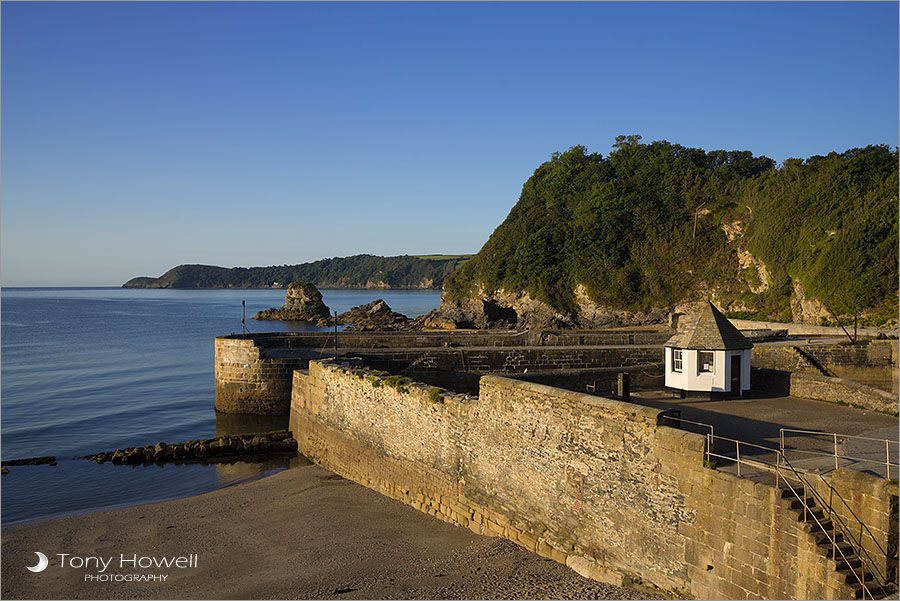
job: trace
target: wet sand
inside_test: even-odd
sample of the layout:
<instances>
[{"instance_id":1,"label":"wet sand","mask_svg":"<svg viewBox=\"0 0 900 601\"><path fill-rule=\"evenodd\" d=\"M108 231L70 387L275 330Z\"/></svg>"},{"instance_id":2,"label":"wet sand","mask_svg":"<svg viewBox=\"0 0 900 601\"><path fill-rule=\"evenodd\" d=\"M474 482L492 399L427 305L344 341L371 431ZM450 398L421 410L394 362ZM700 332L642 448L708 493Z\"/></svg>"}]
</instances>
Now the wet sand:
<instances>
[{"instance_id":1,"label":"wet sand","mask_svg":"<svg viewBox=\"0 0 900 601\"><path fill-rule=\"evenodd\" d=\"M485 537L443 522L340 477L316 465L296 467L259 480L189 498L5 528L2 532L2 597L9 599L153 598L420 599L499 598L558 599L649 599L657 596L587 580L563 565L532 554L503 539ZM85 581L85 576L97 574L96 568L60 567L62 553L81 557L114 558L104 574L167 576L160 582ZM121 555L131 558L135 555L161 558L197 554L197 567L133 569L119 564ZM36 550L45 554L51 562L45 572L31 573L25 567L37 564Z\"/></svg>"}]
</instances>

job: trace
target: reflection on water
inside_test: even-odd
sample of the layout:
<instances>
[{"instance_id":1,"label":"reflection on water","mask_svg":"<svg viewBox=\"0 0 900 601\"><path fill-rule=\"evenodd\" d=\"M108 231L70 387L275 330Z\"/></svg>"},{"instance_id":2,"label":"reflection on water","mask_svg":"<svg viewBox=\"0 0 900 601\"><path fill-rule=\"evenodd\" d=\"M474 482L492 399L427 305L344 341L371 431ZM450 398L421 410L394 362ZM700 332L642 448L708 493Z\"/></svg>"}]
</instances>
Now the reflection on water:
<instances>
[{"instance_id":1,"label":"reflection on water","mask_svg":"<svg viewBox=\"0 0 900 601\"><path fill-rule=\"evenodd\" d=\"M227 486L284 469L311 464L306 458L299 454L295 456L283 455L274 455L254 462L243 461L214 463L220 486Z\"/></svg>"},{"instance_id":2,"label":"reflection on water","mask_svg":"<svg viewBox=\"0 0 900 601\"><path fill-rule=\"evenodd\" d=\"M264 416L223 413L215 411L215 437L229 436L260 432L264 432L288 429L289 416Z\"/></svg>"},{"instance_id":3,"label":"reflection on water","mask_svg":"<svg viewBox=\"0 0 900 601\"><path fill-rule=\"evenodd\" d=\"M271 470L287 469L297 463L298 458L305 464L309 462L302 457L293 457L286 455L273 455L253 461L221 462L215 463L217 475L222 486L227 486L237 481L241 481L258 476ZM215 437L281 430L287 430L290 416L262 416L224 413L215 411Z\"/></svg>"}]
</instances>

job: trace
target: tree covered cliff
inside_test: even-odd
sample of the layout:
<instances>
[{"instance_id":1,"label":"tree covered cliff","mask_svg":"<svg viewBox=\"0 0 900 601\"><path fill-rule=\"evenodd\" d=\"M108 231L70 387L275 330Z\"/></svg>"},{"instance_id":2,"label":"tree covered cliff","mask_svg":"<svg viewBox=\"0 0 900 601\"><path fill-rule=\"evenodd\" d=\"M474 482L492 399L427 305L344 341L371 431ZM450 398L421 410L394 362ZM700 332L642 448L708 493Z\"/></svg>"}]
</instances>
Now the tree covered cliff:
<instances>
[{"instance_id":1,"label":"tree covered cliff","mask_svg":"<svg viewBox=\"0 0 900 601\"><path fill-rule=\"evenodd\" d=\"M599 305L638 312L714 295L719 305L750 317L789 320L799 297L827 302L840 314L859 309L895 318L898 282L898 150L879 145L802 159L788 159L778 168L771 159L744 151L707 151L663 141L642 144L639 136L619 136L607 158L578 145L540 165L525 183L519 200L477 255L444 281L445 300L456 303L497 292L524 293L562 313L579 313L578 288Z\"/></svg>"},{"instance_id":2,"label":"tree covered cliff","mask_svg":"<svg viewBox=\"0 0 900 601\"><path fill-rule=\"evenodd\" d=\"M469 255L455 255L403 256L383 257L371 255L357 255L349 257L325 259L309 263L266 267L230 268L202 265L181 265L171 269L158 278L142 277L132 279L124 284L124 288L250 288L285 287L292 281L311 282L322 288L411 288L440 289L446 276L468 259Z\"/></svg>"}]
</instances>

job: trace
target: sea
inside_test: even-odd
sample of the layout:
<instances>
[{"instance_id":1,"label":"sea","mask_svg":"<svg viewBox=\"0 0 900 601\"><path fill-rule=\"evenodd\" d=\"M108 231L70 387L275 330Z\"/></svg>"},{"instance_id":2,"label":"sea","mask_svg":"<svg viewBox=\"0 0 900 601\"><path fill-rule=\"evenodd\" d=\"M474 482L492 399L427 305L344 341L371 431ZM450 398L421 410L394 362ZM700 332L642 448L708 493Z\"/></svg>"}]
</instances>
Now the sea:
<instances>
[{"instance_id":1,"label":"sea","mask_svg":"<svg viewBox=\"0 0 900 601\"><path fill-rule=\"evenodd\" d=\"M84 455L126 447L287 428L287 417L235 416L214 411L214 337L240 332L323 331L314 325L250 319L257 311L283 305L285 290L153 290L104 287L76 288L2 288L0 294L0 452L4 460L54 455L58 465L11 466L0 482L0 522L3 526L189 496L262 477L296 465L302 458L277 457L259 461L128 466L97 463L79 458ZM439 306L440 290L323 290L323 302L338 313L382 297L393 310L414 318Z\"/></svg>"}]
</instances>

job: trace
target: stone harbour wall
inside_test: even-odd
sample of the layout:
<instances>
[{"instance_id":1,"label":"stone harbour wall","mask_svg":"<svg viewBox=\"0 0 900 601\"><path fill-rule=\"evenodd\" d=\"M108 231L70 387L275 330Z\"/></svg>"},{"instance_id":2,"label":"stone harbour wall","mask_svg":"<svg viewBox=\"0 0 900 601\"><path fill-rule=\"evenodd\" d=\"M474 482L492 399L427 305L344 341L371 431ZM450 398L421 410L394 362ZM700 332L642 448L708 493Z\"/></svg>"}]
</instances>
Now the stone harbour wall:
<instances>
[{"instance_id":1,"label":"stone harbour wall","mask_svg":"<svg viewBox=\"0 0 900 601\"><path fill-rule=\"evenodd\" d=\"M624 333L588 332L576 334L558 334L536 331L517 333L493 332L439 333L340 333L338 356L363 357L367 364L382 370L405 371L417 379L439 386L474 393L480 375L488 373L514 373L574 369L589 369L662 362L663 350L661 346L626 345L614 348L578 344L631 339L643 342L645 338L660 335L653 332ZM322 333L290 333L222 336L215 339L215 409L221 412L266 415L286 415L290 412L291 375L294 370L306 368L310 358L333 356L333 335ZM522 346L527 341L548 342L551 334L555 342L575 342L575 346ZM420 347L403 348L402 344L422 344ZM443 346L463 343L471 346Z\"/></svg>"},{"instance_id":2,"label":"stone harbour wall","mask_svg":"<svg viewBox=\"0 0 900 601\"><path fill-rule=\"evenodd\" d=\"M752 365L755 367L802 373L809 373L854 380L895 394L898 389L898 341L872 341L863 345L835 344L811 344L791 346L755 346L752 352Z\"/></svg>"},{"instance_id":3,"label":"stone harbour wall","mask_svg":"<svg viewBox=\"0 0 900 601\"><path fill-rule=\"evenodd\" d=\"M808 480L816 491L825 501L830 503L842 524L852 531L852 535L866 551L866 563L874 562L881 573L892 577L896 583L898 564L898 481L872 477L858 471L841 468L823 476L812 476ZM859 528L857 518L865 524L866 528Z\"/></svg>"},{"instance_id":4,"label":"stone harbour wall","mask_svg":"<svg viewBox=\"0 0 900 601\"><path fill-rule=\"evenodd\" d=\"M754 368L751 377L754 388L796 397L849 405L895 415L898 415L898 395L850 380L813 374Z\"/></svg>"},{"instance_id":5,"label":"stone harbour wall","mask_svg":"<svg viewBox=\"0 0 900 601\"><path fill-rule=\"evenodd\" d=\"M215 410L225 413L238 413L262 415L287 415L290 411L291 377L293 370L305 368L309 361L308 355L298 352L291 354L272 352L252 339L215 338Z\"/></svg>"},{"instance_id":6,"label":"stone harbour wall","mask_svg":"<svg viewBox=\"0 0 900 601\"><path fill-rule=\"evenodd\" d=\"M421 383L390 380L371 370L343 367L333 362L310 360L308 373L294 372L290 426L300 452L331 470L442 519L490 536L502 536L529 550L563 563L584 575L615 584L639 584L694 598L850 599L854 591L817 544L816 537L775 487L704 467L705 437L665 425L665 411L499 376L482 376L477 398L443 392Z\"/></svg>"}]
</instances>

